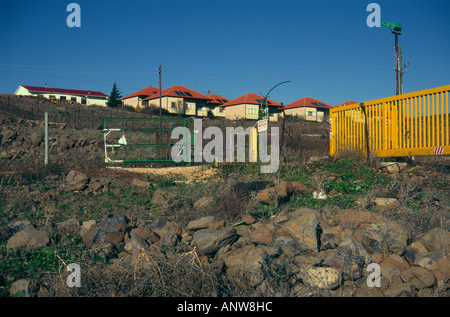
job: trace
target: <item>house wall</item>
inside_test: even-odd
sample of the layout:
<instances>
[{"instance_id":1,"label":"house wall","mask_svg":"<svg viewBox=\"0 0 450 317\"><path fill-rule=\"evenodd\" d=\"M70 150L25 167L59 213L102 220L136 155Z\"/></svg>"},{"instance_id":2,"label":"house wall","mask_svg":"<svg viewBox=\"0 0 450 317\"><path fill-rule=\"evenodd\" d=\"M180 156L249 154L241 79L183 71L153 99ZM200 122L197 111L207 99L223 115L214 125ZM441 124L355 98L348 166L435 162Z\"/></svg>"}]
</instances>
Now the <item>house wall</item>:
<instances>
[{"instance_id":1,"label":"house wall","mask_svg":"<svg viewBox=\"0 0 450 317\"><path fill-rule=\"evenodd\" d=\"M73 97L74 99L73 101L77 102L81 104L82 100L82 99L86 99L86 105L95 105L106 106L107 98L96 97L90 96L84 96L67 94L47 93L32 93L25 88L21 86L16 92L15 95L37 96L43 97L49 99L55 99L60 100L62 96L63 98L64 96L66 100L72 100ZM52 96L52 98L49 97Z\"/></svg>"},{"instance_id":2,"label":"house wall","mask_svg":"<svg viewBox=\"0 0 450 317\"><path fill-rule=\"evenodd\" d=\"M245 104L239 104L241 105L237 105L226 107L225 114L225 118L231 120L236 120L245 118Z\"/></svg>"},{"instance_id":3,"label":"house wall","mask_svg":"<svg viewBox=\"0 0 450 317\"><path fill-rule=\"evenodd\" d=\"M300 107L298 108L286 109L285 112L286 115L297 116L304 119L308 121L311 121L322 122L324 118L324 111L321 110L313 107Z\"/></svg>"},{"instance_id":4,"label":"house wall","mask_svg":"<svg viewBox=\"0 0 450 317\"><path fill-rule=\"evenodd\" d=\"M123 100L123 104L126 105L131 106L135 108L139 105L141 108L142 104L142 99L138 97L140 96L137 96L129 98Z\"/></svg>"},{"instance_id":5,"label":"house wall","mask_svg":"<svg viewBox=\"0 0 450 317\"><path fill-rule=\"evenodd\" d=\"M240 119L259 120L259 105L249 104L241 104L239 105L226 107L225 118L232 120ZM274 122L278 121L279 114L274 112L270 113L269 120L270 121Z\"/></svg>"},{"instance_id":6,"label":"house wall","mask_svg":"<svg viewBox=\"0 0 450 317\"><path fill-rule=\"evenodd\" d=\"M219 117L225 117L226 108L217 106L218 107L215 107L212 111L214 115L214 116Z\"/></svg>"},{"instance_id":7,"label":"house wall","mask_svg":"<svg viewBox=\"0 0 450 317\"><path fill-rule=\"evenodd\" d=\"M183 111L181 107L183 102L187 103L186 104L186 115L197 116L207 116L207 112L209 108L207 106L207 101L199 99L192 99L177 97L165 96L161 98L161 107L166 110L170 113L177 114L181 111ZM149 105L153 104L159 108L159 98L154 98L156 99L149 100Z\"/></svg>"}]
</instances>

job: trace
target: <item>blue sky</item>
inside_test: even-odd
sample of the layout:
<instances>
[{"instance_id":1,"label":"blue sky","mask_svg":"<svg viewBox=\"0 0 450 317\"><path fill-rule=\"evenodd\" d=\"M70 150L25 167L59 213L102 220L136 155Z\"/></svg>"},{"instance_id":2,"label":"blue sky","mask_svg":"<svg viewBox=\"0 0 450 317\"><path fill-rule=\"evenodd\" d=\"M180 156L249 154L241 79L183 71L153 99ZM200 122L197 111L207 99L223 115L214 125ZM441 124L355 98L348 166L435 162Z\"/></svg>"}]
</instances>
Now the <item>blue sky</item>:
<instances>
[{"instance_id":1,"label":"blue sky","mask_svg":"<svg viewBox=\"0 0 450 317\"><path fill-rule=\"evenodd\" d=\"M348 100L365 101L395 95L395 82L394 35L384 27L367 27L367 5L374 2L381 6L381 21L400 22L403 27L400 43L403 53L403 62L411 63L403 78L405 93L450 84L450 0L391 0L387 1L341 0L134 0L127 1L107 0L77 0L3 1L0 10L0 93L13 93L20 84L64 88L97 90L109 94L115 81L124 96L149 85L158 86L157 65L163 65L162 82L163 89L173 85L182 85L205 94L209 91L233 99L247 93L266 93L275 85L283 81L292 81L275 88L268 98L287 104L306 96L315 98L335 106ZM72 2L79 3L81 10L81 28L69 28L65 22L69 14L65 8Z\"/></svg>"}]
</instances>

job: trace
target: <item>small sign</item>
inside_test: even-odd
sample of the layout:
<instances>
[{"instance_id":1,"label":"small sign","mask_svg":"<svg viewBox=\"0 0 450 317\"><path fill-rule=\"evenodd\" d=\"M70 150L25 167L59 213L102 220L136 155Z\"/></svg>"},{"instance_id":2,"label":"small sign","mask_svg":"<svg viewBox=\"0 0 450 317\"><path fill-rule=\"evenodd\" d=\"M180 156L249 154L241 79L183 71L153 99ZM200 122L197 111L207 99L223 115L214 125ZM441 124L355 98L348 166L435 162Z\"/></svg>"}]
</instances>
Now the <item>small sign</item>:
<instances>
[{"instance_id":1,"label":"small sign","mask_svg":"<svg viewBox=\"0 0 450 317\"><path fill-rule=\"evenodd\" d=\"M267 121L269 120L265 119L261 119L263 120L259 120L257 123L258 132L262 132L267 130L267 125L268 127Z\"/></svg>"}]
</instances>

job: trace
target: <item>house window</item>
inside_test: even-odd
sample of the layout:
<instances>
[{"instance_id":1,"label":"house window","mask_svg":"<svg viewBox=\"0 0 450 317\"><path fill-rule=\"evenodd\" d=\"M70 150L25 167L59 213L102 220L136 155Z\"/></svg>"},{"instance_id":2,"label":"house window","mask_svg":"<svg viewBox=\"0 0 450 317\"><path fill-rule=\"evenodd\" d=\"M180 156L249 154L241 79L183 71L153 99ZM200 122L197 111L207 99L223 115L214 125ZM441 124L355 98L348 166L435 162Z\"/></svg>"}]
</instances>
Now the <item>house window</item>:
<instances>
[{"instance_id":1,"label":"house window","mask_svg":"<svg viewBox=\"0 0 450 317\"><path fill-rule=\"evenodd\" d=\"M66 96L60 96L60 100L66 100Z\"/></svg>"},{"instance_id":2,"label":"house window","mask_svg":"<svg viewBox=\"0 0 450 317\"><path fill-rule=\"evenodd\" d=\"M307 114L307 116L311 116L310 117L314 116L314 115L313 111L308 111Z\"/></svg>"},{"instance_id":3,"label":"house window","mask_svg":"<svg viewBox=\"0 0 450 317\"><path fill-rule=\"evenodd\" d=\"M148 106L149 102L149 100L143 100L142 103L143 106Z\"/></svg>"},{"instance_id":4,"label":"house window","mask_svg":"<svg viewBox=\"0 0 450 317\"><path fill-rule=\"evenodd\" d=\"M257 114L256 113L256 109L248 109L248 114L253 115Z\"/></svg>"},{"instance_id":5,"label":"house window","mask_svg":"<svg viewBox=\"0 0 450 317\"><path fill-rule=\"evenodd\" d=\"M55 100L56 99L55 95L49 95L49 99L51 100Z\"/></svg>"},{"instance_id":6,"label":"house window","mask_svg":"<svg viewBox=\"0 0 450 317\"><path fill-rule=\"evenodd\" d=\"M176 102L171 102L171 108L175 109L176 107Z\"/></svg>"},{"instance_id":7,"label":"house window","mask_svg":"<svg viewBox=\"0 0 450 317\"><path fill-rule=\"evenodd\" d=\"M77 101L76 97L71 97L71 101L77 102L75 101Z\"/></svg>"},{"instance_id":8,"label":"house window","mask_svg":"<svg viewBox=\"0 0 450 317\"><path fill-rule=\"evenodd\" d=\"M219 108L219 112L222 113L223 113L225 109L223 108Z\"/></svg>"},{"instance_id":9,"label":"house window","mask_svg":"<svg viewBox=\"0 0 450 317\"><path fill-rule=\"evenodd\" d=\"M86 98L81 98L81 103L82 105L86 105L87 103L87 102Z\"/></svg>"}]
</instances>

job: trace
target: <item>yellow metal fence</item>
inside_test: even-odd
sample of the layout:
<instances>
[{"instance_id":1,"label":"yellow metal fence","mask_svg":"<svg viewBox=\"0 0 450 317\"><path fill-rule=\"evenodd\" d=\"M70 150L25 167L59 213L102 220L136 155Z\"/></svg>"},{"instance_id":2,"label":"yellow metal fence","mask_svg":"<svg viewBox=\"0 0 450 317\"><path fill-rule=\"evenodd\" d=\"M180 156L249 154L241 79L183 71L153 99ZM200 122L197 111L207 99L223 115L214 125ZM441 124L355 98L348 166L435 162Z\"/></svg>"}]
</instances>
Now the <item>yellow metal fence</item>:
<instances>
[{"instance_id":1,"label":"yellow metal fence","mask_svg":"<svg viewBox=\"0 0 450 317\"><path fill-rule=\"evenodd\" d=\"M334 156L340 153L349 152L358 152L365 156L368 152L370 156L379 157L389 157L427 155L441 155L450 154L449 131L449 108L448 104L450 85L375 100L362 103L338 107L330 110L330 155Z\"/></svg>"}]
</instances>

